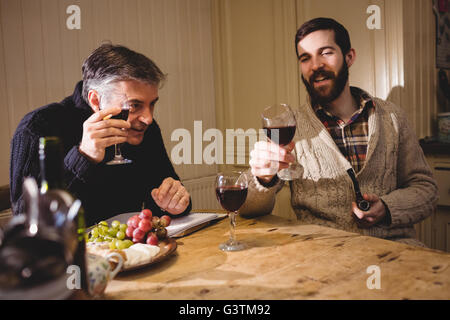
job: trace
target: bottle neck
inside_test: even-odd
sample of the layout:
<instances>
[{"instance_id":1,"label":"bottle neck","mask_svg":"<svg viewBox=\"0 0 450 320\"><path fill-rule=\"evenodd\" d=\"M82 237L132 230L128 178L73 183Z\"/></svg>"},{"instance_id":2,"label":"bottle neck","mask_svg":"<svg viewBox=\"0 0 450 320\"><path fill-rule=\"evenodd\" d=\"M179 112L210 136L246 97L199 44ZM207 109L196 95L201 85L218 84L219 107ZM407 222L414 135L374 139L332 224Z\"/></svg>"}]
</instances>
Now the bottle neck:
<instances>
[{"instance_id":1,"label":"bottle neck","mask_svg":"<svg viewBox=\"0 0 450 320\"><path fill-rule=\"evenodd\" d=\"M47 193L50 189L66 189L63 180L63 155L62 148L61 144L57 138L47 137L49 138L41 138L40 143L39 157L40 161L41 181L41 193L43 194Z\"/></svg>"}]
</instances>

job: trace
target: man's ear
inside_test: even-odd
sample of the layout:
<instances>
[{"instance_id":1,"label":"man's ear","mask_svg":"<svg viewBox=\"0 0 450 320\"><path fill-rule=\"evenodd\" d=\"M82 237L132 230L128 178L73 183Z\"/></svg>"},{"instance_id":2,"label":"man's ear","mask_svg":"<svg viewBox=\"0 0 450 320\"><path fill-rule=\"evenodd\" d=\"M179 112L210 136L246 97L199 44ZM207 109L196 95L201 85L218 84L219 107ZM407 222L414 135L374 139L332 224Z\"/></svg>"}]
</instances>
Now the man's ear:
<instances>
[{"instance_id":1,"label":"man's ear","mask_svg":"<svg viewBox=\"0 0 450 320\"><path fill-rule=\"evenodd\" d=\"M356 53L355 49L351 48L348 53L347 53L345 57L348 68L349 67L355 62L356 58Z\"/></svg>"},{"instance_id":2,"label":"man's ear","mask_svg":"<svg viewBox=\"0 0 450 320\"><path fill-rule=\"evenodd\" d=\"M91 89L88 93L88 98L89 104L93 111L96 112L100 111L100 97L99 93L95 90Z\"/></svg>"}]
</instances>

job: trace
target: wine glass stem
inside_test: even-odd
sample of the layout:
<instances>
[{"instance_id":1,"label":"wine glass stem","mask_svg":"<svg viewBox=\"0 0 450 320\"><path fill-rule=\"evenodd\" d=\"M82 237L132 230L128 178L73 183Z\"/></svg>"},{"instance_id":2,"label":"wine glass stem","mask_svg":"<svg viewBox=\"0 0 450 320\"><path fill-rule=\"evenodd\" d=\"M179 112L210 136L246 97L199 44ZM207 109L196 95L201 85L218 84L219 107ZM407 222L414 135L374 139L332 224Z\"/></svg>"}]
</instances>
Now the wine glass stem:
<instances>
[{"instance_id":1,"label":"wine glass stem","mask_svg":"<svg viewBox=\"0 0 450 320\"><path fill-rule=\"evenodd\" d=\"M115 144L115 158L122 158L120 147L120 145L119 144Z\"/></svg>"},{"instance_id":2,"label":"wine glass stem","mask_svg":"<svg viewBox=\"0 0 450 320\"><path fill-rule=\"evenodd\" d=\"M235 235L236 217L236 212L231 212L229 213L230 221L230 241L231 243L235 243L236 242Z\"/></svg>"},{"instance_id":3,"label":"wine glass stem","mask_svg":"<svg viewBox=\"0 0 450 320\"><path fill-rule=\"evenodd\" d=\"M294 157L294 162L290 163L289 164L289 169L290 169L297 163L297 159L296 150L295 145L291 152L291 155L295 156Z\"/></svg>"}]
</instances>

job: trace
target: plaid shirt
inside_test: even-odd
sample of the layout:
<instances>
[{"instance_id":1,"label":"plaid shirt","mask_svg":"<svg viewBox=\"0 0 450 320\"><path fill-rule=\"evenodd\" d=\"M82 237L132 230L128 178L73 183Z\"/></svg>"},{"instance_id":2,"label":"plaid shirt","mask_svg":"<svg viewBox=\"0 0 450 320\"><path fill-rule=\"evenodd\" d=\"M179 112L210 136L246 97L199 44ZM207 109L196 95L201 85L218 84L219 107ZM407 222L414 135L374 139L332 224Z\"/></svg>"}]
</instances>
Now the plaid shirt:
<instances>
[{"instance_id":1,"label":"plaid shirt","mask_svg":"<svg viewBox=\"0 0 450 320\"><path fill-rule=\"evenodd\" d=\"M320 105L314 107L316 114L327 129L341 152L351 164L355 172L359 172L365 164L368 145L368 121L369 115L373 112L374 104L370 96L365 92L355 87L351 87L351 93L359 104L360 108L353 113L350 120L346 123L344 121L330 113Z\"/></svg>"}]
</instances>

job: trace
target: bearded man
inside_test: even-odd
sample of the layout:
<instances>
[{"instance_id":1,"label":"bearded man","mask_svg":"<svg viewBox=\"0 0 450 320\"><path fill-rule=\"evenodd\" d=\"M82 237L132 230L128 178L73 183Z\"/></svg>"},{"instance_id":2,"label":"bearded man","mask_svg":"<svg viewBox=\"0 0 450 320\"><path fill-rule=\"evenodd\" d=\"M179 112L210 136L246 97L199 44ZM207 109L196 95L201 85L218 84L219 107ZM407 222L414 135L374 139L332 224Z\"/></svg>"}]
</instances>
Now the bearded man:
<instances>
[{"instance_id":1,"label":"bearded man","mask_svg":"<svg viewBox=\"0 0 450 320\"><path fill-rule=\"evenodd\" d=\"M288 167L290 163L298 162L300 169L300 178L290 181L291 203L298 219L304 223L317 224L410 244L423 246L415 237L414 225L429 216L437 203L437 187L414 132L410 127L402 109L389 102L372 96L361 89L349 85L349 70L356 58L356 51L351 46L348 31L337 21L327 18L317 18L304 23L298 30L295 39L296 50L303 82L310 96L309 103L296 111L297 130L293 142L283 148L270 141L258 141L251 153L249 174L251 182L246 204L241 208L241 216L253 216L270 213L274 206L276 194L285 183L278 178L277 172Z\"/></svg>"}]
</instances>

